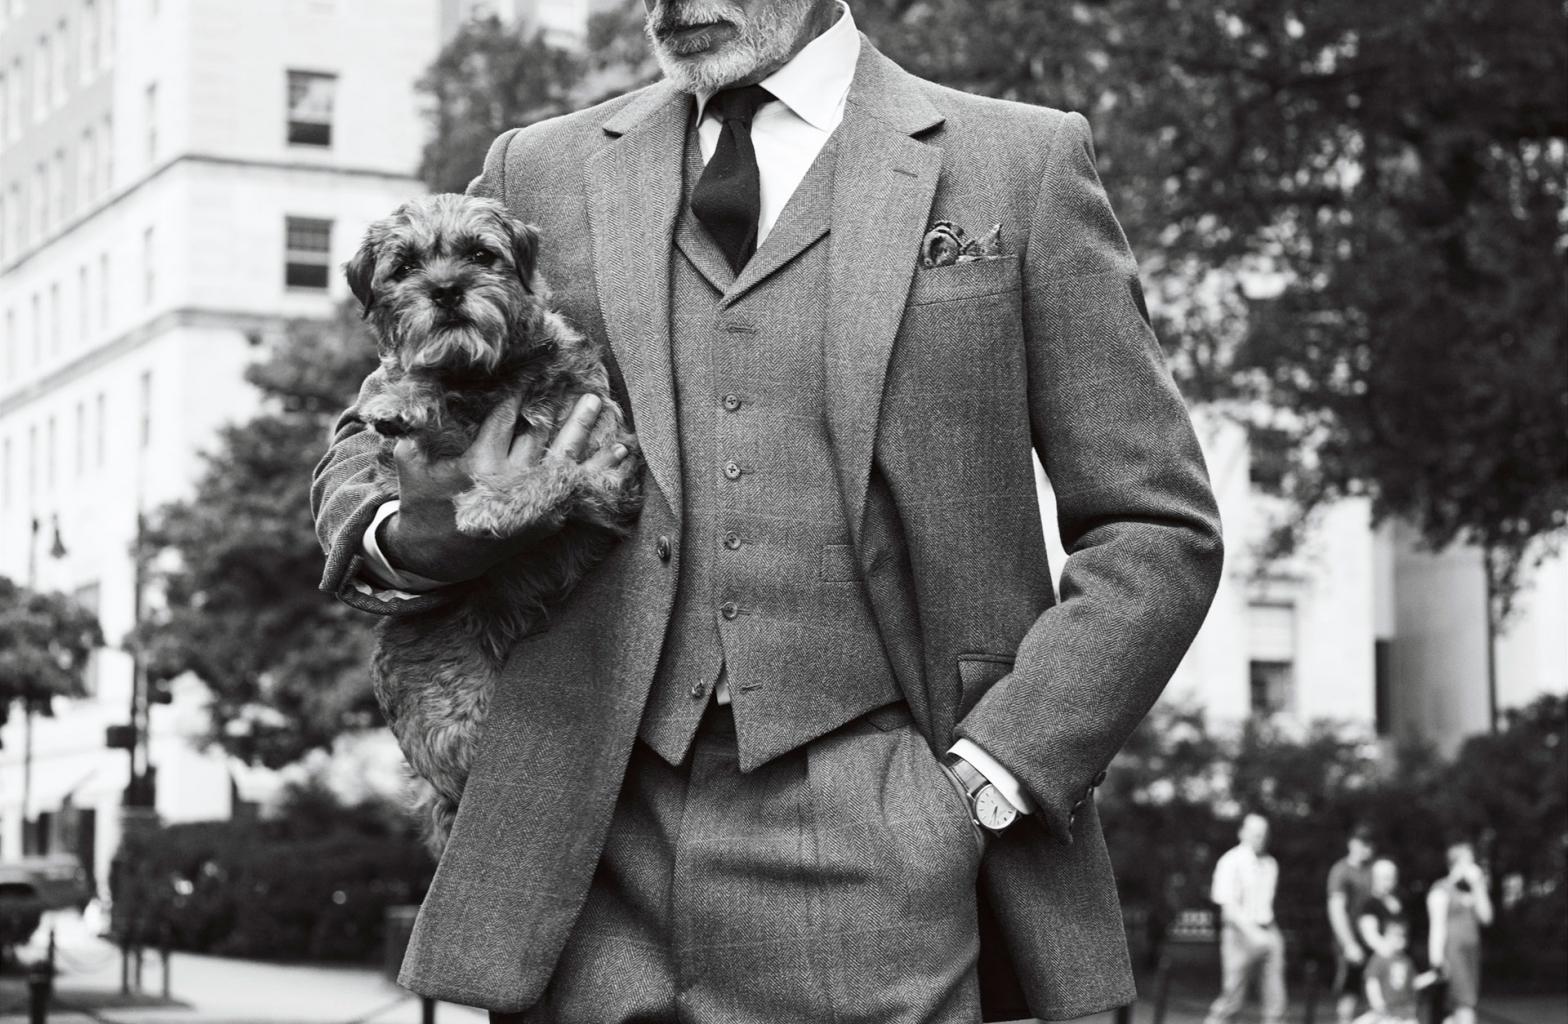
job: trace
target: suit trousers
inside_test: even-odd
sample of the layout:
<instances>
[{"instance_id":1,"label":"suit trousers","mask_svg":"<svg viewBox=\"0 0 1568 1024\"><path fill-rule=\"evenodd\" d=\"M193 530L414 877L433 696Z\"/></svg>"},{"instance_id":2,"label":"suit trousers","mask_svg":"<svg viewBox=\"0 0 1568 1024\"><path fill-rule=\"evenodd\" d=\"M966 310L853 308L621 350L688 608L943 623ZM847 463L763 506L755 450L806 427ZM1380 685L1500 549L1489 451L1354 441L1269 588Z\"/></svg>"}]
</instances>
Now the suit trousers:
<instances>
[{"instance_id":1,"label":"suit trousers","mask_svg":"<svg viewBox=\"0 0 1568 1024\"><path fill-rule=\"evenodd\" d=\"M822 1024L979 1024L976 879L985 840L968 815L967 802L899 703L880 708L747 774L740 773L733 720L728 707L710 706L687 760L674 768L638 740L584 908L539 1004L519 1014L492 1014L492 1024Z\"/></svg>"},{"instance_id":2,"label":"suit trousers","mask_svg":"<svg viewBox=\"0 0 1568 1024\"><path fill-rule=\"evenodd\" d=\"M1262 1024L1278 1024L1283 1018L1286 1006L1286 991L1284 977L1284 939L1276 925L1268 926L1266 940L1260 944L1253 943L1234 925L1224 924L1221 937L1222 991L1210 1007L1205 1024L1227 1024L1238 1016L1244 1005L1250 980L1255 973L1259 979L1262 1008Z\"/></svg>"}]
</instances>

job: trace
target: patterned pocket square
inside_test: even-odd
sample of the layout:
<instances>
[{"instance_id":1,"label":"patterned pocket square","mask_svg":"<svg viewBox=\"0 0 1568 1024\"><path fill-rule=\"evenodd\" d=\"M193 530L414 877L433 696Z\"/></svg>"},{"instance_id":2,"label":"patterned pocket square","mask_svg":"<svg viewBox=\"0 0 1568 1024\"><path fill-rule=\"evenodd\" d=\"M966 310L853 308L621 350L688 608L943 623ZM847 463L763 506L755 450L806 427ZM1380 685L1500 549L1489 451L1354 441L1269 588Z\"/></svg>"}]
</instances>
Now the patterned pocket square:
<instances>
[{"instance_id":1,"label":"patterned pocket square","mask_svg":"<svg viewBox=\"0 0 1568 1024\"><path fill-rule=\"evenodd\" d=\"M920 256L921 267L934 268L1004 256L1001 224L996 224L980 239L970 239L963 228L949 221L935 221L923 238Z\"/></svg>"}]
</instances>

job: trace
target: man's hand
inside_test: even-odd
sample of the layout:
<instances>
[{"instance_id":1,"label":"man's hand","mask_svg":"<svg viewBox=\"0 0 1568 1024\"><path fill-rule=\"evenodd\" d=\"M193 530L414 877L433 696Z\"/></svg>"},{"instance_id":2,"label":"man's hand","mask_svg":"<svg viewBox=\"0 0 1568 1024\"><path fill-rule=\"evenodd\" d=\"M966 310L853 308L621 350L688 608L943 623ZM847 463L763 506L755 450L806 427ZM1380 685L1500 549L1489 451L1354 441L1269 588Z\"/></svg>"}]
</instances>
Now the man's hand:
<instances>
[{"instance_id":1,"label":"man's hand","mask_svg":"<svg viewBox=\"0 0 1568 1024\"><path fill-rule=\"evenodd\" d=\"M473 578L557 531L559 524L552 521L526 526L509 537L471 537L456 530L453 498L470 487L475 477L482 475L503 487L528 475L544 457L567 459L602 469L619 464L629 453L624 445L615 445L583 460L583 452L601 409L601 400L592 394L581 396L554 441L549 441L547 425L512 436L520 400L516 395L499 403L489 414L468 450L455 458L426 460L409 437L398 440L394 450L399 486L399 510L383 523L378 539L392 566L447 584Z\"/></svg>"}]
</instances>

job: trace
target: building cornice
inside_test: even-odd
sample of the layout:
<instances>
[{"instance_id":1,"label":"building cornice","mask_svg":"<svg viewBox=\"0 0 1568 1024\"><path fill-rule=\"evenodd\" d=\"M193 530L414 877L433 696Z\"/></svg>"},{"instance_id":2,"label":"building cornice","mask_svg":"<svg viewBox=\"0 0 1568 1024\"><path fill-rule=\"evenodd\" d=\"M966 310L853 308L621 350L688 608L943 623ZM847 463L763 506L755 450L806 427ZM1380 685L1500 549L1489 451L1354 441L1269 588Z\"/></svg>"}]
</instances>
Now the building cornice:
<instances>
[{"instance_id":1,"label":"building cornice","mask_svg":"<svg viewBox=\"0 0 1568 1024\"><path fill-rule=\"evenodd\" d=\"M50 232L43 240L31 246L14 259L0 264L0 275L9 274L22 268L54 245L130 198L175 168L185 164L270 171L294 174L305 173L334 178L369 179L410 183L417 190L423 190L423 184L412 174L379 168L335 165L296 161L241 158L214 154L188 153L170 158L83 212L76 215Z\"/></svg>"},{"instance_id":2,"label":"building cornice","mask_svg":"<svg viewBox=\"0 0 1568 1024\"><path fill-rule=\"evenodd\" d=\"M194 327L238 330L246 333L263 335L282 330L291 324L324 319L240 310L225 310L195 307L182 307L159 313L106 343L87 350L13 392L0 398L0 419L7 416L143 346L174 329Z\"/></svg>"}]
</instances>

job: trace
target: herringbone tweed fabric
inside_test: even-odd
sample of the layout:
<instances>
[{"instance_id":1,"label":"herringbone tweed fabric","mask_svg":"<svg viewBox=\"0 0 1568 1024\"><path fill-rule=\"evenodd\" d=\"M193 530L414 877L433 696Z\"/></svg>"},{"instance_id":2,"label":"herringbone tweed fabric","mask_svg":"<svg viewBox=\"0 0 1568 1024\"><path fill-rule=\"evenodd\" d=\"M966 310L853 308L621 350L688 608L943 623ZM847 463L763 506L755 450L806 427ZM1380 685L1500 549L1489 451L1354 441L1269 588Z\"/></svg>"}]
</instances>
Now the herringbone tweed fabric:
<instances>
[{"instance_id":1,"label":"herringbone tweed fabric","mask_svg":"<svg viewBox=\"0 0 1568 1024\"><path fill-rule=\"evenodd\" d=\"M821 304L798 301L800 296L825 292L836 146L828 143L751 261L774 272L761 276L748 264L748 288L686 207L677 222L671 272L671 343L685 507L681 543L684 558L672 618L639 735L671 764L682 760L721 664L725 666L739 737L741 767L747 771L899 696L856 565L827 430L823 344L826 314ZM701 167L695 131L688 131L685 181L688 194Z\"/></svg>"},{"instance_id":2,"label":"herringbone tweed fabric","mask_svg":"<svg viewBox=\"0 0 1568 1024\"><path fill-rule=\"evenodd\" d=\"M798 297L825 306L824 377L829 435L850 540L884 651L919 730L937 749L966 734L1015 772L1040 809L988 849L980 879L983 983L995 1015L1074 1018L1127 1001L1134 995L1118 900L1091 792L1103 770L1163 688L1203 619L1221 573L1222 549L1216 508L1194 432L1145 315L1135 264L1096 174L1088 127L1080 115L966 95L909 77L864 40L837 143L826 292ZM646 506L634 533L557 609L550 629L521 641L506 665L446 851L419 915L400 980L416 992L500 1010L524 1010L543 992L588 894L664 642L683 561L679 546L684 503L670 341L670 273L690 98L665 83L500 137L473 187L541 228L540 266L565 314L619 362L648 469ZM398 614L401 605L364 598L347 585L364 525L381 499L365 482L364 461L379 443L348 409L314 478L313 501L327 560L322 589L379 614ZM940 218L977 232L1000 222L1009 257L927 270L916 267L921 237ZM1030 452L1038 453L1056 489L1059 531L1069 554L1056 597L1041 530ZM1028 1001L1028 1014L995 1000L1007 991ZM738 286L765 273L748 264Z\"/></svg>"}]
</instances>

